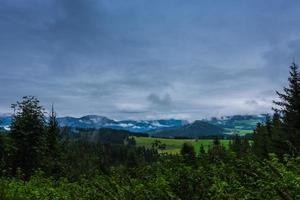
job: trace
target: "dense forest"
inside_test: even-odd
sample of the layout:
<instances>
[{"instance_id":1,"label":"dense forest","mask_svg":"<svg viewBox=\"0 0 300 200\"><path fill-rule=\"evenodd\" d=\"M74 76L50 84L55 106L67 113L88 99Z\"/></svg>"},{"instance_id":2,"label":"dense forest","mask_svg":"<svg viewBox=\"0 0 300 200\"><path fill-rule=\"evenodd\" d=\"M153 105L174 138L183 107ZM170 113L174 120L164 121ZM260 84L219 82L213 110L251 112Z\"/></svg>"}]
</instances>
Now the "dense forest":
<instances>
[{"instance_id":1,"label":"dense forest","mask_svg":"<svg viewBox=\"0 0 300 200\"><path fill-rule=\"evenodd\" d=\"M14 113L10 131L0 133L0 200L39 199L189 199L282 199L287 200L300 199L300 76L297 66L294 62L290 68L289 85L281 92L277 92L279 100L274 102L274 114L267 119L266 123L258 124L251 139L237 135L233 137L228 148L223 147L218 138L214 139L213 145L207 150L201 147L198 153L191 144L185 142L179 154L158 153L165 146L158 141L152 144L152 148L138 147L131 132L107 129L93 130L85 129L72 131L69 127L59 128L54 108L48 115L36 97L26 96L12 106Z\"/></svg>"}]
</instances>

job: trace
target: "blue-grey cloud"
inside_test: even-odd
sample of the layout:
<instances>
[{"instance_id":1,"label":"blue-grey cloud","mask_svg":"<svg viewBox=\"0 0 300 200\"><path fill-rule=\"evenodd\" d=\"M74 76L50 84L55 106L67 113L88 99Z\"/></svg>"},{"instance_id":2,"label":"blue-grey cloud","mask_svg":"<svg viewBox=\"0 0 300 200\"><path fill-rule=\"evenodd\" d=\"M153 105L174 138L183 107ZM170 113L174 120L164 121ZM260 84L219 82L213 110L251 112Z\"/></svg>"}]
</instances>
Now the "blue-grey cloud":
<instances>
[{"instance_id":1,"label":"blue-grey cloud","mask_svg":"<svg viewBox=\"0 0 300 200\"><path fill-rule=\"evenodd\" d=\"M157 108L163 110L163 111L170 108L172 105L172 100L170 95L169 94L165 94L165 95L161 97L156 94L152 94L154 93L150 94L147 98L148 100L154 108Z\"/></svg>"},{"instance_id":2,"label":"blue-grey cloud","mask_svg":"<svg viewBox=\"0 0 300 200\"><path fill-rule=\"evenodd\" d=\"M51 103L55 103L59 115L67 115L99 114L119 119L130 118L147 118L178 117L192 119L218 115L266 112L270 110L272 100L275 96L275 90L285 85L289 64L293 58L300 59L300 22L299 1L293 0L288 2L284 0L266 1L223 1L139 0L43 0L2 0L0 6L0 112L9 112L9 105L25 95L37 95L46 107L50 107Z\"/></svg>"}]
</instances>

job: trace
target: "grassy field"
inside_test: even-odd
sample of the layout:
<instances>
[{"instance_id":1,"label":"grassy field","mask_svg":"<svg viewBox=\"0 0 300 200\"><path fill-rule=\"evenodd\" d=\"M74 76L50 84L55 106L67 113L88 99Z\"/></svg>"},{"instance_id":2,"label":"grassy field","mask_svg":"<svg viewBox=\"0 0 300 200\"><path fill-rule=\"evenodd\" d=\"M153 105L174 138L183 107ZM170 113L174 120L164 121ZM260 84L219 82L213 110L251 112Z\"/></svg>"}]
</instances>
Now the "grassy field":
<instances>
[{"instance_id":1,"label":"grassy field","mask_svg":"<svg viewBox=\"0 0 300 200\"><path fill-rule=\"evenodd\" d=\"M241 129L240 127L236 126L236 127L232 129L228 128L225 128L226 131L232 133L240 135L252 134L253 132L253 130L249 129Z\"/></svg>"},{"instance_id":2,"label":"grassy field","mask_svg":"<svg viewBox=\"0 0 300 200\"><path fill-rule=\"evenodd\" d=\"M152 143L156 140L158 140L165 144L166 144L166 149L160 152L170 153L174 153L173 154L179 153L183 143L188 142L192 144L193 144L194 147L196 152L200 152L199 151L201 144L203 145L206 150L212 145L213 140L209 139L196 140L194 139L170 139L160 138L142 137L135 137L135 139L138 147L139 146L145 146L146 148L150 148ZM228 147L229 141L230 140L221 140L221 143L226 147Z\"/></svg>"}]
</instances>

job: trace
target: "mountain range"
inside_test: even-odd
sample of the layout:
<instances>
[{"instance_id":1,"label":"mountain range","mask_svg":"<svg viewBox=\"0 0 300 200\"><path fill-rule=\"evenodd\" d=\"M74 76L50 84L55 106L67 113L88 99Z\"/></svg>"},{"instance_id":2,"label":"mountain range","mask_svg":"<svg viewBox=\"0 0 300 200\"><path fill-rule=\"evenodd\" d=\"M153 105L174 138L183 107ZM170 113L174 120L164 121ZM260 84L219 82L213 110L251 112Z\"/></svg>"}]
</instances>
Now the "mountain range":
<instances>
[{"instance_id":1,"label":"mountain range","mask_svg":"<svg viewBox=\"0 0 300 200\"><path fill-rule=\"evenodd\" d=\"M197 120L191 123L185 120L171 119L149 120L123 120L119 121L96 115L89 115L77 118L75 117L61 117L57 118L58 122L61 127L82 128L108 128L120 130L125 130L137 133L148 133L151 135L159 137L194 137L226 134L238 134L242 135L250 133L255 129L257 123L265 123L267 115L263 114L261 115L237 115L218 118L213 118L205 120ZM12 116L8 114L0 114L0 128L8 130L12 120Z\"/></svg>"},{"instance_id":2,"label":"mountain range","mask_svg":"<svg viewBox=\"0 0 300 200\"><path fill-rule=\"evenodd\" d=\"M162 130L172 128L180 127L189 123L185 120L170 119L150 120L126 120L118 121L110 119L106 117L95 115L89 115L78 118L74 117L60 117L56 119L61 127L65 127L65 126L73 128L109 128L121 130L125 130L133 132L141 132L143 133L155 130ZM4 129L8 130L12 120L12 115L0 115L0 127L4 128Z\"/></svg>"}]
</instances>

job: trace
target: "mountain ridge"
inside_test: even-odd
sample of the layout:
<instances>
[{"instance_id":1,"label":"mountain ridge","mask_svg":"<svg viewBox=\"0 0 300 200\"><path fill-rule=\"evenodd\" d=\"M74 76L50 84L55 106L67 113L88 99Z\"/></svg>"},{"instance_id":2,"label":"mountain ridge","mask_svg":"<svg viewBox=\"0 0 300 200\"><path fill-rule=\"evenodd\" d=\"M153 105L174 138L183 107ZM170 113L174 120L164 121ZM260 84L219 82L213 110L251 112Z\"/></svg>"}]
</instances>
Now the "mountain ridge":
<instances>
[{"instance_id":1,"label":"mountain ridge","mask_svg":"<svg viewBox=\"0 0 300 200\"><path fill-rule=\"evenodd\" d=\"M230 134L244 134L251 133L255 128L257 123L264 123L266 118L266 114L259 115L238 115L228 116L217 118L214 117L209 119L197 120L191 123L186 120L174 119L143 120L115 120L108 118L104 116L96 115L87 115L80 117L73 117L69 116L57 118L58 122L61 127L82 128L110 128L120 130L125 130L138 133L138 132L145 133L155 134L162 131L166 130L171 131L175 131L180 128L186 125L190 125L196 122L196 123L204 122L223 128L225 133ZM12 115L4 114L0 114L0 128L8 130L12 120ZM201 125L206 126L206 123ZM199 130L202 128L198 126Z\"/></svg>"},{"instance_id":2,"label":"mountain ridge","mask_svg":"<svg viewBox=\"0 0 300 200\"><path fill-rule=\"evenodd\" d=\"M193 123L185 125L174 130L163 130L152 134L153 136L158 137L168 137L172 138L176 137L180 137L195 138L204 137L219 136L223 136L225 132L223 128L213 124L201 120L197 120L193 122Z\"/></svg>"},{"instance_id":3,"label":"mountain ridge","mask_svg":"<svg viewBox=\"0 0 300 200\"><path fill-rule=\"evenodd\" d=\"M144 133L149 131L165 129L177 127L184 125L188 123L186 120L170 119L146 120L121 120L119 121L107 118L107 117L96 115L88 115L80 117L72 117L68 116L64 117L58 117L57 120L60 127L81 128L94 128L98 129L103 128L109 128L121 130L125 130L133 132L140 132ZM7 131L12 121L12 116L2 116L2 118L0 114L0 127L5 128Z\"/></svg>"}]
</instances>

